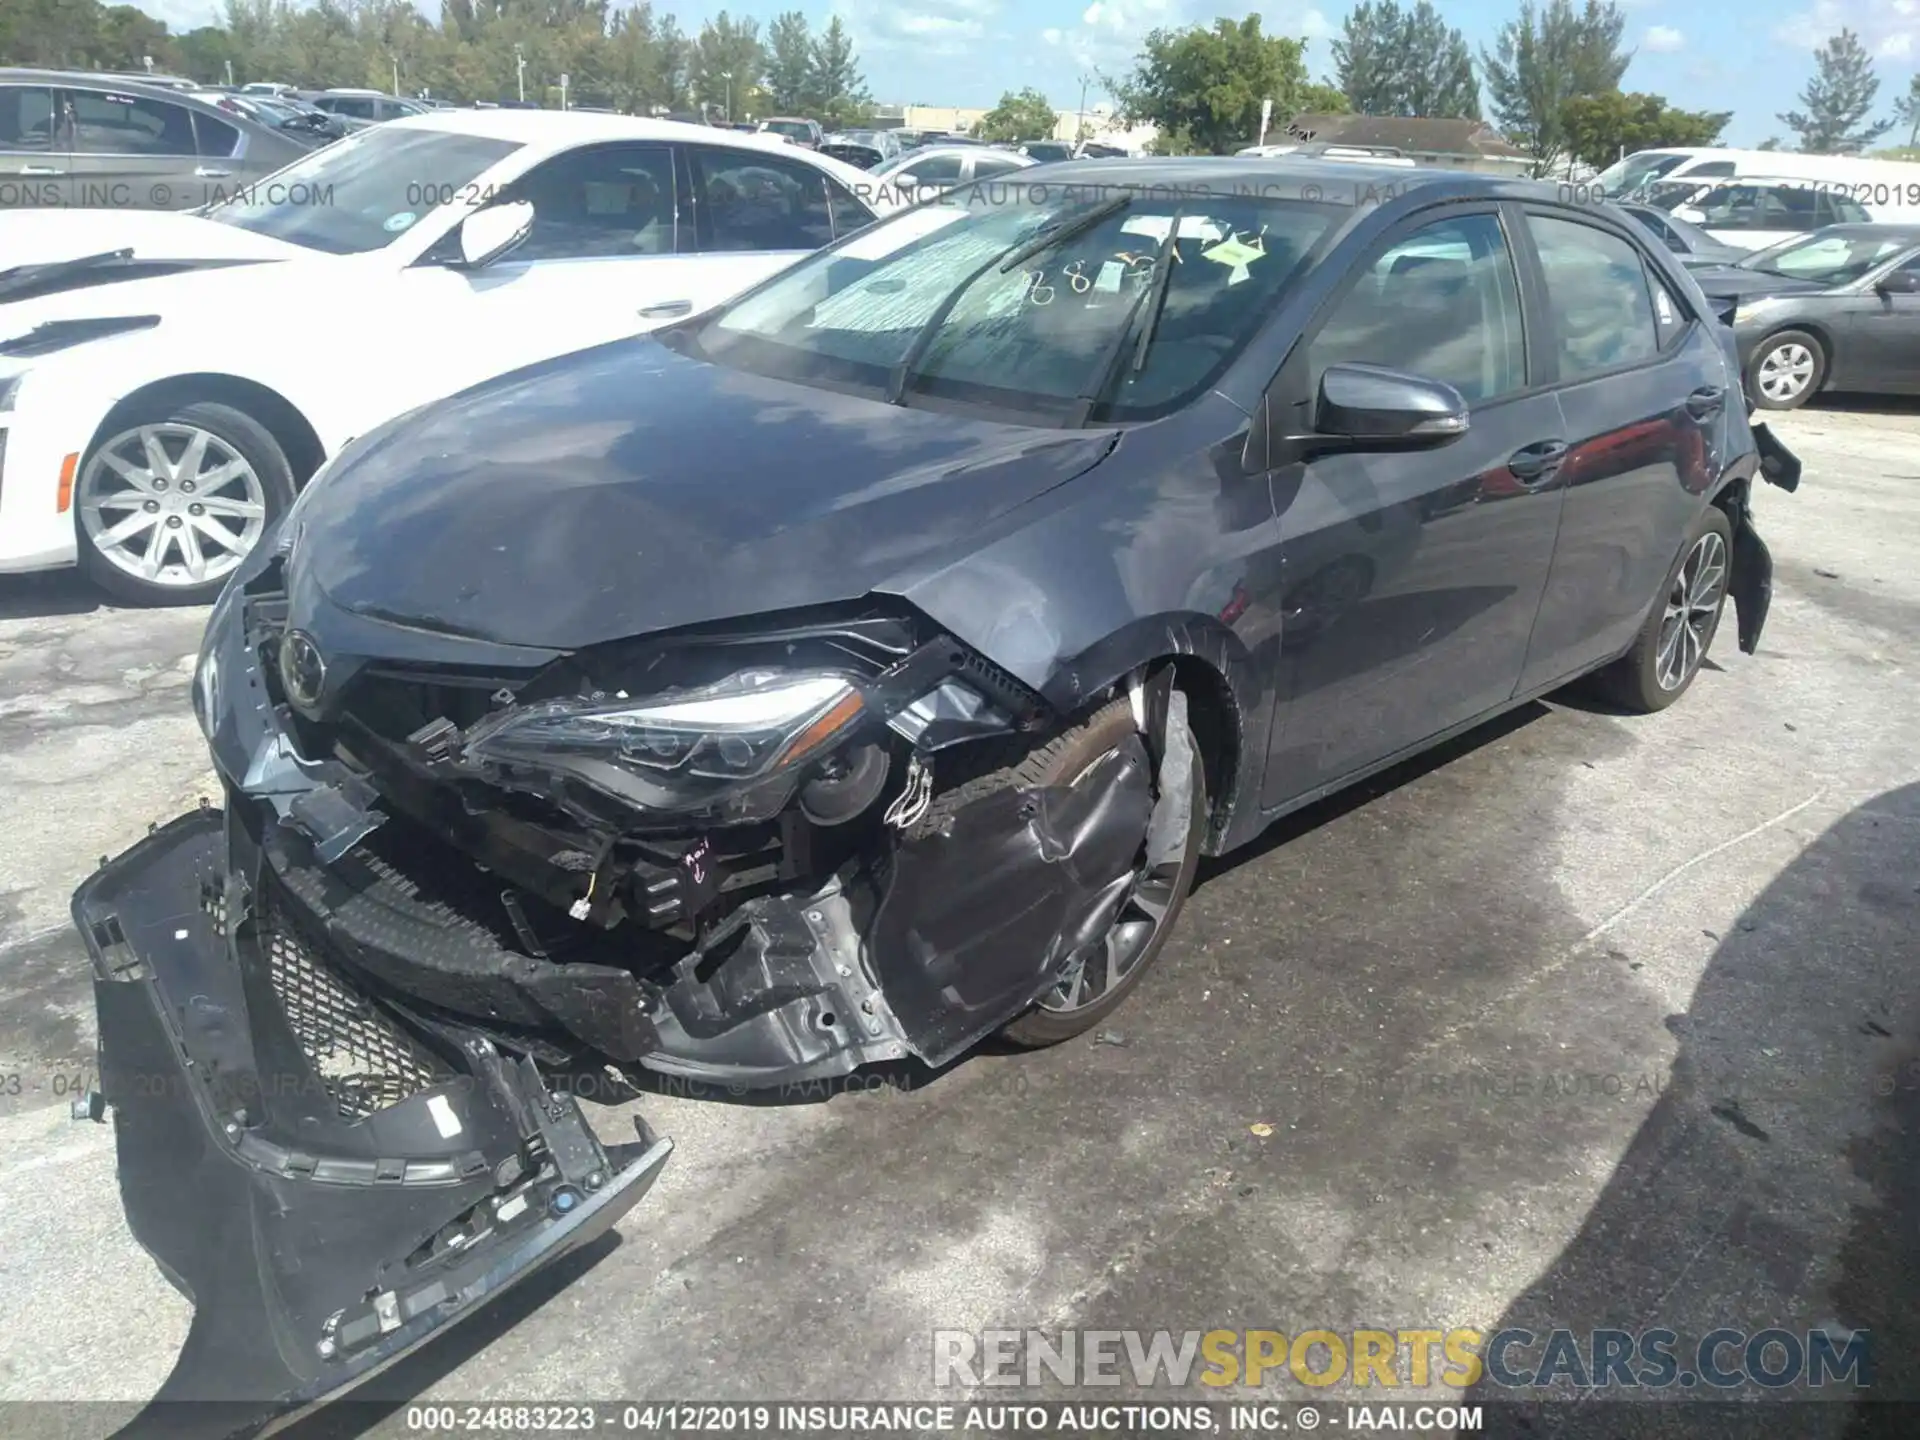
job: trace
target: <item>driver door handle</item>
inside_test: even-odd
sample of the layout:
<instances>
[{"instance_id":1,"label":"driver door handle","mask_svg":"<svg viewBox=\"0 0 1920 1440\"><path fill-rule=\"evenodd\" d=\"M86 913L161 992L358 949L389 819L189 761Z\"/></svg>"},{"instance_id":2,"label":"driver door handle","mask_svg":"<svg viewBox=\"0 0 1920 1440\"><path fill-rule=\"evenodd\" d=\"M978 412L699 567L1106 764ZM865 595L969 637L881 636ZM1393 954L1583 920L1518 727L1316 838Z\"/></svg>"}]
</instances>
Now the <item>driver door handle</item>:
<instances>
[{"instance_id":1,"label":"driver door handle","mask_svg":"<svg viewBox=\"0 0 1920 1440\"><path fill-rule=\"evenodd\" d=\"M681 317L691 313L693 306L691 301L683 299L654 304L641 307L638 312L639 317L645 319L660 319Z\"/></svg>"},{"instance_id":2,"label":"driver door handle","mask_svg":"<svg viewBox=\"0 0 1920 1440\"><path fill-rule=\"evenodd\" d=\"M59 167L27 164L21 167L20 173L25 176L48 177L65 175L66 171Z\"/></svg>"},{"instance_id":3,"label":"driver door handle","mask_svg":"<svg viewBox=\"0 0 1920 1440\"><path fill-rule=\"evenodd\" d=\"M1704 386L1692 391L1685 403L1687 411L1696 418L1703 418L1719 410L1725 402L1725 392L1722 387Z\"/></svg>"},{"instance_id":4,"label":"driver door handle","mask_svg":"<svg viewBox=\"0 0 1920 1440\"><path fill-rule=\"evenodd\" d=\"M1569 446L1562 440L1548 440L1529 445L1514 453L1507 464L1510 472L1524 484L1536 484L1544 481L1557 471L1568 452Z\"/></svg>"},{"instance_id":5,"label":"driver door handle","mask_svg":"<svg viewBox=\"0 0 1920 1440\"><path fill-rule=\"evenodd\" d=\"M229 178L232 172L228 169L209 166L200 166L195 169L194 174L196 178Z\"/></svg>"}]
</instances>

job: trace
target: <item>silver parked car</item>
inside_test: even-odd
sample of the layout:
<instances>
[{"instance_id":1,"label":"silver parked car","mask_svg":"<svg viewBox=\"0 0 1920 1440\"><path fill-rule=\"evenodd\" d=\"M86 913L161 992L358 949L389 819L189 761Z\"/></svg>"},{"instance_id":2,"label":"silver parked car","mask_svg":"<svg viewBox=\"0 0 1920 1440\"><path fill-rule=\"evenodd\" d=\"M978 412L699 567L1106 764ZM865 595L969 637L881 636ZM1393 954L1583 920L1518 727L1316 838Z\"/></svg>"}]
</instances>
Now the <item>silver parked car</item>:
<instances>
[{"instance_id":1,"label":"silver parked car","mask_svg":"<svg viewBox=\"0 0 1920 1440\"><path fill-rule=\"evenodd\" d=\"M222 199L307 153L310 147L242 115L225 111L176 89L108 76L59 71L0 68L0 209L58 206L77 208L189 209Z\"/></svg>"}]
</instances>

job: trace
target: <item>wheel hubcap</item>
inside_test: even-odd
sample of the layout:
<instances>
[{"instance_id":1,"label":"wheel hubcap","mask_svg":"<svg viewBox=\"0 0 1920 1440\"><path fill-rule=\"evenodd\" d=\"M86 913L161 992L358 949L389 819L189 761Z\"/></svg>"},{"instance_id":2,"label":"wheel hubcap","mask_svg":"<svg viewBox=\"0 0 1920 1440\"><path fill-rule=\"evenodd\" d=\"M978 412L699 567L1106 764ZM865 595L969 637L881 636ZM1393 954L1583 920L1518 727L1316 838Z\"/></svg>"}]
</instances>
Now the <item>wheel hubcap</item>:
<instances>
[{"instance_id":1,"label":"wheel hubcap","mask_svg":"<svg viewBox=\"0 0 1920 1440\"><path fill-rule=\"evenodd\" d=\"M1759 387L1767 397L1776 401L1787 401L1799 397L1811 384L1814 372L1814 358L1807 346L1790 341L1773 349L1762 362L1759 372Z\"/></svg>"},{"instance_id":2,"label":"wheel hubcap","mask_svg":"<svg viewBox=\"0 0 1920 1440\"><path fill-rule=\"evenodd\" d=\"M1176 803L1163 794L1156 794L1154 811L1133 878L1103 939L1070 955L1055 985L1038 1002L1040 1010L1064 1015L1089 1008L1113 994L1139 966L1174 905L1189 843L1186 825L1181 823L1155 854L1150 840L1169 818L1162 809Z\"/></svg>"},{"instance_id":3,"label":"wheel hubcap","mask_svg":"<svg viewBox=\"0 0 1920 1440\"><path fill-rule=\"evenodd\" d=\"M81 476L77 506L88 537L99 556L128 575L162 587L185 588L220 579L237 567L264 531L267 509L264 485L249 462L221 437L195 426L173 423L141 426L118 434L101 446Z\"/></svg>"},{"instance_id":4,"label":"wheel hubcap","mask_svg":"<svg viewBox=\"0 0 1920 1440\"><path fill-rule=\"evenodd\" d=\"M1663 690L1675 690L1685 683L1700 665L1724 598L1728 571L1725 543L1717 532L1709 532L1696 541L1674 582L1666 602L1656 658L1656 678Z\"/></svg>"}]
</instances>

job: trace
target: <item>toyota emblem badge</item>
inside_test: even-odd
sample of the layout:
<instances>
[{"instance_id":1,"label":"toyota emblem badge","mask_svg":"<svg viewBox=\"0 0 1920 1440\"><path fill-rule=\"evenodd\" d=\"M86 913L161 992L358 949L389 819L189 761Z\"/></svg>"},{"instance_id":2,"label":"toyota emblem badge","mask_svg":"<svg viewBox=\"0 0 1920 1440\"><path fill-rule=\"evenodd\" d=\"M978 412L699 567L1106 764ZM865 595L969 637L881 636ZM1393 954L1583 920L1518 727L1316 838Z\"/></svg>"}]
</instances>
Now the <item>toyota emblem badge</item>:
<instances>
[{"instance_id":1,"label":"toyota emblem badge","mask_svg":"<svg viewBox=\"0 0 1920 1440\"><path fill-rule=\"evenodd\" d=\"M313 638L301 631L291 631L283 639L279 653L279 670L283 686L289 700L303 710L311 710L318 706L326 681L326 662Z\"/></svg>"}]
</instances>

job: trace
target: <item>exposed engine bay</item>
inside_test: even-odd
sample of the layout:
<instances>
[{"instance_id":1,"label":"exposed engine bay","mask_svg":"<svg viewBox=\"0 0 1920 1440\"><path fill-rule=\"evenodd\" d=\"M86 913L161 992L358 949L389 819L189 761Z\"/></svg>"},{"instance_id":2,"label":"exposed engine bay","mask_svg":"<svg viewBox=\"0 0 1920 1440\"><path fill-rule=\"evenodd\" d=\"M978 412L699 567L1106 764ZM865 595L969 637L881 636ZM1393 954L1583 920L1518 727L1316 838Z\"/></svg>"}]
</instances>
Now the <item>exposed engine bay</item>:
<instances>
[{"instance_id":1,"label":"exposed engine bay","mask_svg":"<svg viewBox=\"0 0 1920 1440\"><path fill-rule=\"evenodd\" d=\"M360 983L486 1031L496 1043L553 1065L607 1061L758 1086L846 1073L864 1062L913 1058L938 1067L1018 1012L1103 932L1137 866L1174 728L1180 775L1190 773L1192 740L1166 674L1137 678L1138 735L1064 786L1019 787L1012 767L1061 722L1036 694L910 612L866 605L857 613L625 642L518 672L371 662L330 674L316 638L289 628L272 569L239 590L209 632L213 680L197 688L256 694L260 725L245 756L226 764L233 869ZM1163 796L1160 844L1184 848L1186 804L1183 794Z\"/></svg>"}]
</instances>

